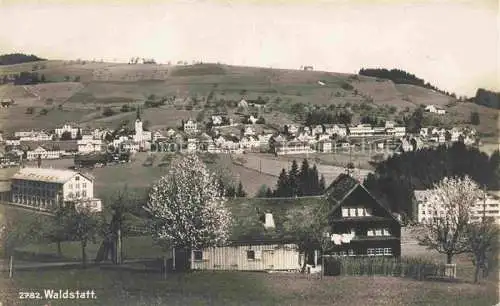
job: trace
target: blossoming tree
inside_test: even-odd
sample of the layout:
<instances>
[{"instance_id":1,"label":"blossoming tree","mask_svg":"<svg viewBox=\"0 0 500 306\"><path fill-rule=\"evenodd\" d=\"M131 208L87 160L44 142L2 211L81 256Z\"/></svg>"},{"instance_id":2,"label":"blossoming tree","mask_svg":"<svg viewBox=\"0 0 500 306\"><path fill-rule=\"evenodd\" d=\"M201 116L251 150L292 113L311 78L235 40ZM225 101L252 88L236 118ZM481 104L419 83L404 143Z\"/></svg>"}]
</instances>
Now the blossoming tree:
<instances>
[{"instance_id":1,"label":"blossoming tree","mask_svg":"<svg viewBox=\"0 0 500 306\"><path fill-rule=\"evenodd\" d=\"M430 192L427 203L426 203L433 216L424 221L423 231L419 237L420 243L447 256L447 264L451 264L454 255L470 252L470 247L467 236L468 226L471 220L471 211L473 207L477 202L481 194L481 190L477 184L467 176L463 178L445 178L437 184Z\"/></svg>"},{"instance_id":2,"label":"blossoming tree","mask_svg":"<svg viewBox=\"0 0 500 306\"><path fill-rule=\"evenodd\" d=\"M189 154L172 161L169 173L161 178L151 189L148 202L145 207L146 211L150 214L153 238L161 245L172 248L198 249L222 244L227 240L232 219L229 211L225 205L225 201L218 187L216 177L210 172L202 161L195 154Z\"/></svg>"}]
</instances>

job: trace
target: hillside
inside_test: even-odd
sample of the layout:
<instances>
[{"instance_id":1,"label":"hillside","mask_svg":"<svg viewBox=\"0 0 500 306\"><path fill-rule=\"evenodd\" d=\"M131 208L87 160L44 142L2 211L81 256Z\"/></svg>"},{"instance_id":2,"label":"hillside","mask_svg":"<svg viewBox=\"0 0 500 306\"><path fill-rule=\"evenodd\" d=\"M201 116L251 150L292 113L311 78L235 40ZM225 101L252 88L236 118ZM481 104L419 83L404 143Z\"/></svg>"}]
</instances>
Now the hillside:
<instances>
[{"instance_id":1,"label":"hillside","mask_svg":"<svg viewBox=\"0 0 500 306\"><path fill-rule=\"evenodd\" d=\"M236 117L236 103L242 99L254 100L260 97L267 102L268 110L261 113L267 121L276 124L287 124L298 114L290 111L293 105L300 103L343 108L364 104L380 109L392 107L392 115L408 113L417 106L433 104L445 108L455 105L453 98L433 90L412 85L400 84L373 77L330 72L289 70L209 64L174 66L155 64L131 64L73 61L46 61L42 62L1 66L0 77L11 77L22 72L35 73L46 81L33 85L0 85L0 98L13 98L16 103L12 108L0 110L0 126L8 131L21 128L54 127L66 121L78 122L91 127L104 126L115 126L133 118L133 111L121 114L120 109L123 105L142 106L147 99L169 101L158 108L147 109L144 114L150 125L158 128L179 125L181 119L197 116L203 109L207 111L227 111ZM471 105L460 105L459 123L463 123L463 118L469 116ZM486 113L480 120L488 127L495 126ZM102 114L104 108L111 108L115 113L105 118ZM41 109L47 109L47 115L39 115ZM26 114L28 107L33 108L33 114ZM448 118L449 124L455 124L454 118Z\"/></svg>"}]
</instances>

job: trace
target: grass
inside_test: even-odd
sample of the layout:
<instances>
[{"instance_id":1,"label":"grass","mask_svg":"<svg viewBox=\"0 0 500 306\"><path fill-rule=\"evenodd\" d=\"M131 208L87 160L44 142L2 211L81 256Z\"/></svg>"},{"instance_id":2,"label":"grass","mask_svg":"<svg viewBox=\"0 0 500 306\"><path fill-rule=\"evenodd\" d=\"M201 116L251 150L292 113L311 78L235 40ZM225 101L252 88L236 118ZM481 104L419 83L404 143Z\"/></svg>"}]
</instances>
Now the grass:
<instances>
[{"instance_id":1,"label":"grass","mask_svg":"<svg viewBox=\"0 0 500 306\"><path fill-rule=\"evenodd\" d=\"M3 291L1 299L7 303L19 302L17 298L19 288L28 288L32 290L42 290L48 288L77 290L94 290L97 296L96 300L89 301L81 300L72 301L71 305L290 305L463 305L491 306L498 302L495 292L485 285L476 285L465 283L423 282L391 277L325 277L321 280L314 277L310 278L302 275L284 275L257 273L227 272L197 272L182 274L170 274L164 280L159 273L145 273L120 270L105 270L97 268L85 269L64 269L17 272L10 281L4 273L1 279ZM67 305L67 301L52 300L50 305Z\"/></svg>"},{"instance_id":2,"label":"grass","mask_svg":"<svg viewBox=\"0 0 500 306\"><path fill-rule=\"evenodd\" d=\"M150 236L138 236L136 237L125 237L123 243L123 247L124 259L154 259L162 257L165 253L165 251L154 243ZM47 244L30 244L16 249L22 253L31 254L35 256L57 256L57 246L54 242ZM81 246L79 242L69 241L61 244L63 258L61 260L77 261L81 260ZM102 240L99 240L94 243L89 243L86 250L88 260L93 261L96 256Z\"/></svg>"}]
</instances>

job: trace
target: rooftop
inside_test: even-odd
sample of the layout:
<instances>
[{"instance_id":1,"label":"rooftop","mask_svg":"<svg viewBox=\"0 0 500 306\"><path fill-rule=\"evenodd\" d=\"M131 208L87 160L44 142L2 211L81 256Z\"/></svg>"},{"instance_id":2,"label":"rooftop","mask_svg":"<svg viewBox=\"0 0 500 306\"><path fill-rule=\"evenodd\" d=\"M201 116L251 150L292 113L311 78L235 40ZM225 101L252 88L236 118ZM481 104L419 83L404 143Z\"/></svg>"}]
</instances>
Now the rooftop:
<instances>
[{"instance_id":1,"label":"rooftop","mask_svg":"<svg viewBox=\"0 0 500 306\"><path fill-rule=\"evenodd\" d=\"M12 178L14 179L31 180L47 182L58 183L65 183L77 174L82 174L75 171L69 170L56 169L46 168L32 168L28 167L26 168L21 168Z\"/></svg>"}]
</instances>

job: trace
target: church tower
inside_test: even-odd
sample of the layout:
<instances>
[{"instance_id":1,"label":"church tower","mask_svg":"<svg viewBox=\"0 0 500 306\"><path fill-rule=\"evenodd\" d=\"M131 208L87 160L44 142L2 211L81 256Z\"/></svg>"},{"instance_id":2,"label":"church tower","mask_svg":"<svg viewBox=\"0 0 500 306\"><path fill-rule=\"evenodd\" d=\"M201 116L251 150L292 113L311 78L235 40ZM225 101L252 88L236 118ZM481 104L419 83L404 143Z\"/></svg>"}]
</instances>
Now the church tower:
<instances>
[{"instance_id":1,"label":"church tower","mask_svg":"<svg viewBox=\"0 0 500 306\"><path fill-rule=\"evenodd\" d=\"M138 106L137 110L137 114L135 122L135 133L134 140L137 142L142 142L143 140L143 124L140 117L140 109Z\"/></svg>"}]
</instances>

